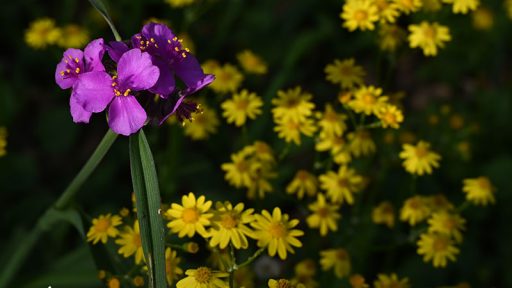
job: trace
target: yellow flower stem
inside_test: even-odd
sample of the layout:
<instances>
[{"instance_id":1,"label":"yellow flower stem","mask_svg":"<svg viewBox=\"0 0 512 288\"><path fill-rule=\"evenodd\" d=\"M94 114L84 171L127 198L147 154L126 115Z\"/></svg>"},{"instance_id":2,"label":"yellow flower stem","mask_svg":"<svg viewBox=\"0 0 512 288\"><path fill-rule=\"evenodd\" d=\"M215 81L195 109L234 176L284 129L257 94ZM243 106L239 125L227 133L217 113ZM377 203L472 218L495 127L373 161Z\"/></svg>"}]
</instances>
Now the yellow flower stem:
<instances>
[{"instance_id":1,"label":"yellow flower stem","mask_svg":"<svg viewBox=\"0 0 512 288\"><path fill-rule=\"evenodd\" d=\"M263 247L259 249L251 256L245 261L237 266L237 269L239 269L246 266L250 264L257 258L265 251L266 247Z\"/></svg>"}]
</instances>

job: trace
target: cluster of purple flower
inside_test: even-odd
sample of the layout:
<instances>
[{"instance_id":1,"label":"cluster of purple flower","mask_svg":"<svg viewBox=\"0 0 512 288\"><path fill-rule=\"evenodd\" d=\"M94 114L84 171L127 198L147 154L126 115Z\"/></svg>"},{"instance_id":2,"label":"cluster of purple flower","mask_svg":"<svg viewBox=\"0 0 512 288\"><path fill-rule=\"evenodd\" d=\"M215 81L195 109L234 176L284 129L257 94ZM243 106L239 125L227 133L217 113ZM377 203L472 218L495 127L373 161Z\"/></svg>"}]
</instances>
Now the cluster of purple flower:
<instances>
[{"instance_id":1,"label":"cluster of purple flower","mask_svg":"<svg viewBox=\"0 0 512 288\"><path fill-rule=\"evenodd\" d=\"M198 61L172 32L168 27L162 24L151 23L144 26L141 33L135 34L128 42L116 41L105 44L102 38L94 40L85 47L84 51L70 48L65 51L62 60L57 66L55 74L56 83L63 89L72 88L70 108L73 121L77 123L88 123L92 113L102 112L108 107L108 122L111 129L118 134L127 136L136 132L144 126L150 118L157 119L160 124L172 114L176 112L179 119L190 118L190 114L197 109L197 104L184 101L185 97L203 88L214 80L214 76L204 73ZM183 82L184 88L177 89L175 75ZM111 59L102 59L106 50ZM155 94L159 96L155 102ZM112 65L113 69L106 68Z\"/></svg>"}]
</instances>

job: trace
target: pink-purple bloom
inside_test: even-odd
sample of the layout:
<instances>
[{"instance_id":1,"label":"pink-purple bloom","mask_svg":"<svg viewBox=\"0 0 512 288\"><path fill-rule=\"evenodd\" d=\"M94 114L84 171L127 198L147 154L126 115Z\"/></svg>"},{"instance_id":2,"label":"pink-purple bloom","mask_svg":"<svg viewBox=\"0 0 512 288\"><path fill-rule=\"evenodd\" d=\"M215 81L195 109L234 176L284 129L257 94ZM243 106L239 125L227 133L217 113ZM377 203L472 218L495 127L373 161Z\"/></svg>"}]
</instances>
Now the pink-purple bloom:
<instances>
[{"instance_id":1,"label":"pink-purple bloom","mask_svg":"<svg viewBox=\"0 0 512 288\"><path fill-rule=\"evenodd\" d=\"M160 124L174 112L179 119L190 118L192 113L197 110L197 104L189 101L185 101L185 97L196 92L215 80L213 75L204 74L198 61L172 32L166 25L151 23L144 26L141 32L133 36L130 42L114 41L107 45L103 44L103 39L96 39L89 44L83 52L78 49L67 49L61 62L57 66L55 77L57 84L63 89L73 88L70 100L71 113L74 121L88 123L92 113L98 113L108 109L108 122L111 129L118 134L129 135L139 131L152 117ZM117 72L106 71L102 60L105 50L117 66ZM152 101L155 94L160 96L160 101ZM180 79L183 85L176 83L175 76Z\"/></svg>"}]
</instances>

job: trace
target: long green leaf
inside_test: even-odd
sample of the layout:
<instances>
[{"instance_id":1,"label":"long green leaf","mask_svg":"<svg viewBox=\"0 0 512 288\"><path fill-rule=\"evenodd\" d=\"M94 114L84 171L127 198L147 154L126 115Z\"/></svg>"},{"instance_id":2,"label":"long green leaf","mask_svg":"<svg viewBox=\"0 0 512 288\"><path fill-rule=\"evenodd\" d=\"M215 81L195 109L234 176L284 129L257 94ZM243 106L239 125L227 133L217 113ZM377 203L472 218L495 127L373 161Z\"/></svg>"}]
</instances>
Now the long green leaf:
<instances>
[{"instance_id":1,"label":"long green leaf","mask_svg":"<svg viewBox=\"0 0 512 288\"><path fill-rule=\"evenodd\" d=\"M122 39L119 34L112 21L104 3L100 0L89 0L89 1L94 8L101 14L106 21L110 27L117 41L121 41Z\"/></svg>"}]
</instances>

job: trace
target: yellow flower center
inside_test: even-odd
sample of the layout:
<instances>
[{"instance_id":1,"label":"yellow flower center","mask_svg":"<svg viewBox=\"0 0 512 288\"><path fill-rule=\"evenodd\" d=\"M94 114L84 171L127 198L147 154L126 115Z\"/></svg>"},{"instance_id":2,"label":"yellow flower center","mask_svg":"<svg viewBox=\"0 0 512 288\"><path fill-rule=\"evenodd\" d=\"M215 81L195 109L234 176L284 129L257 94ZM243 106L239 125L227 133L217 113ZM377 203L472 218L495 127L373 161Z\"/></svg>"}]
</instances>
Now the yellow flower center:
<instances>
[{"instance_id":1,"label":"yellow flower center","mask_svg":"<svg viewBox=\"0 0 512 288\"><path fill-rule=\"evenodd\" d=\"M436 35L436 31L433 27L427 26L429 27L425 27L423 31L425 38L431 39L435 39Z\"/></svg>"},{"instance_id":2,"label":"yellow flower center","mask_svg":"<svg viewBox=\"0 0 512 288\"><path fill-rule=\"evenodd\" d=\"M336 258L341 261L343 261L347 260L348 256L345 250L340 249L336 251Z\"/></svg>"},{"instance_id":3,"label":"yellow flower center","mask_svg":"<svg viewBox=\"0 0 512 288\"><path fill-rule=\"evenodd\" d=\"M270 225L269 230L270 233L272 237L277 238L282 238L286 236L287 232L287 230L282 223L274 223Z\"/></svg>"},{"instance_id":4,"label":"yellow flower center","mask_svg":"<svg viewBox=\"0 0 512 288\"><path fill-rule=\"evenodd\" d=\"M297 177L301 182L305 182L308 178L308 172L304 171L305 170L301 170L297 172Z\"/></svg>"},{"instance_id":5,"label":"yellow flower center","mask_svg":"<svg viewBox=\"0 0 512 288\"><path fill-rule=\"evenodd\" d=\"M249 104L249 101L248 101L244 99L242 100L240 100L236 102L236 106L235 104L237 110L245 111L247 108Z\"/></svg>"},{"instance_id":6,"label":"yellow flower center","mask_svg":"<svg viewBox=\"0 0 512 288\"><path fill-rule=\"evenodd\" d=\"M142 244L140 234L135 233L134 235L133 233L132 243L133 241L134 246L136 246L138 248L142 246Z\"/></svg>"},{"instance_id":7,"label":"yellow flower center","mask_svg":"<svg viewBox=\"0 0 512 288\"><path fill-rule=\"evenodd\" d=\"M235 215L230 214L227 213L221 216L221 220L220 222L223 227L227 229L231 229L237 226L238 220Z\"/></svg>"},{"instance_id":8,"label":"yellow flower center","mask_svg":"<svg viewBox=\"0 0 512 288\"><path fill-rule=\"evenodd\" d=\"M416 210L420 208L421 206L420 201L416 199L413 199L409 201L408 205L412 210Z\"/></svg>"},{"instance_id":9,"label":"yellow flower center","mask_svg":"<svg viewBox=\"0 0 512 288\"><path fill-rule=\"evenodd\" d=\"M288 98L285 102L284 106L288 108L293 108L297 106L298 106L299 102L299 99L295 98Z\"/></svg>"},{"instance_id":10,"label":"yellow flower center","mask_svg":"<svg viewBox=\"0 0 512 288\"><path fill-rule=\"evenodd\" d=\"M401 0L401 4L406 8L410 9L414 7L414 3L412 2L415 0Z\"/></svg>"},{"instance_id":11,"label":"yellow flower center","mask_svg":"<svg viewBox=\"0 0 512 288\"><path fill-rule=\"evenodd\" d=\"M451 230L455 228L456 228L456 221L454 219L450 218L449 218L445 221L444 225L447 230Z\"/></svg>"},{"instance_id":12,"label":"yellow flower center","mask_svg":"<svg viewBox=\"0 0 512 288\"><path fill-rule=\"evenodd\" d=\"M110 219L106 218L102 218L104 219L98 219L98 220L95 226L95 230L98 232L105 232L110 228L111 224L111 223Z\"/></svg>"},{"instance_id":13,"label":"yellow flower center","mask_svg":"<svg viewBox=\"0 0 512 288\"><path fill-rule=\"evenodd\" d=\"M296 122L291 120L286 123L286 127L290 130L298 130L299 128L299 124Z\"/></svg>"},{"instance_id":14,"label":"yellow flower center","mask_svg":"<svg viewBox=\"0 0 512 288\"><path fill-rule=\"evenodd\" d=\"M248 170L248 166L246 162L245 161L241 161L235 164L235 165L238 171L242 173L247 171Z\"/></svg>"},{"instance_id":15,"label":"yellow flower center","mask_svg":"<svg viewBox=\"0 0 512 288\"><path fill-rule=\"evenodd\" d=\"M421 147L417 147L416 146L415 153L418 158L422 158L426 156L427 155L429 151L426 147L420 146Z\"/></svg>"},{"instance_id":16,"label":"yellow flower center","mask_svg":"<svg viewBox=\"0 0 512 288\"><path fill-rule=\"evenodd\" d=\"M368 13L364 10L360 9L354 13L354 18L358 23L366 21L368 17Z\"/></svg>"},{"instance_id":17,"label":"yellow flower center","mask_svg":"<svg viewBox=\"0 0 512 288\"><path fill-rule=\"evenodd\" d=\"M290 288L292 287L289 281L285 279L280 279L277 283L277 288Z\"/></svg>"},{"instance_id":18,"label":"yellow flower center","mask_svg":"<svg viewBox=\"0 0 512 288\"><path fill-rule=\"evenodd\" d=\"M329 209L327 207L323 207L318 209L317 214L322 218L327 218L329 214Z\"/></svg>"},{"instance_id":19,"label":"yellow flower center","mask_svg":"<svg viewBox=\"0 0 512 288\"><path fill-rule=\"evenodd\" d=\"M330 122L334 122L334 123L338 122L338 118L336 113L332 111L327 111L329 112L325 112L324 116L324 120Z\"/></svg>"},{"instance_id":20,"label":"yellow flower center","mask_svg":"<svg viewBox=\"0 0 512 288\"><path fill-rule=\"evenodd\" d=\"M383 118L384 122L389 123L395 123L397 122L397 118L396 117L393 113L389 112L385 114Z\"/></svg>"},{"instance_id":21,"label":"yellow flower center","mask_svg":"<svg viewBox=\"0 0 512 288\"><path fill-rule=\"evenodd\" d=\"M183 210L182 216L182 220L186 223L196 223L200 216L199 213L196 208L187 208Z\"/></svg>"},{"instance_id":22,"label":"yellow flower center","mask_svg":"<svg viewBox=\"0 0 512 288\"><path fill-rule=\"evenodd\" d=\"M433 246L433 250L436 252L438 252L445 251L448 246L448 241L447 243L446 239L440 238L438 238L434 240Z\"/></svg>"},{"instance_id":23,"label":"yellow flower center","mask_svg":"<svg viewBox=\"0 0 512 288\"><path fill-rule=\"evenodd\" d=\"M233 75L229 72L221 70L223 69L218 69L221 71L217 71L216 78L217 78L219 82L223 82L224 83L232 81L233 77Z\"/></svg>"},{"instance_id":24,"label":"yellow flower center","mask_svg":"<svg viewBox=\"0 0 512 288\"><path fill-rule=\"evenodd\" d=\"M339 179L337 182L337 183L340 188L344 188L348 187L349 183L347 179L345 178L341 178L343 179Z\"/></svg>"},{"instance_id":25,"label":"yellow flower center","mask_svg":"<svg viewBox=\"0 0 512 288\"><path fill-rule=\"evenodd\" d=\"M478 179L478 185L482 190L489 191L491 190L491 186L490 181L486 178L482 177Z\"/></svg>"},{"instance_id":26,"label":"yellow flower center","mask_svg":"<svg viewBox=\"0 0 512 288\"><path fill-rule=\"evenodd\" d=\"M212 274L210 269L206 267L201 267L197 269L195 274L194 276L197 282L198 282L201 284L207 284L209 281L212 275L210 274Z\"/></svg>"},{"instance_id":27,"label":"yellow flower center","mask_svg":"<svg viewBox=\"0 0 512 288\"><path fill-rule=\"evenodd\" d=\"M374 104L376 100L374 96L371 94L369 93L367 93L363 95L362 99L364 104L368 105L372 105Z\"/></svg>"}]
</instances>

